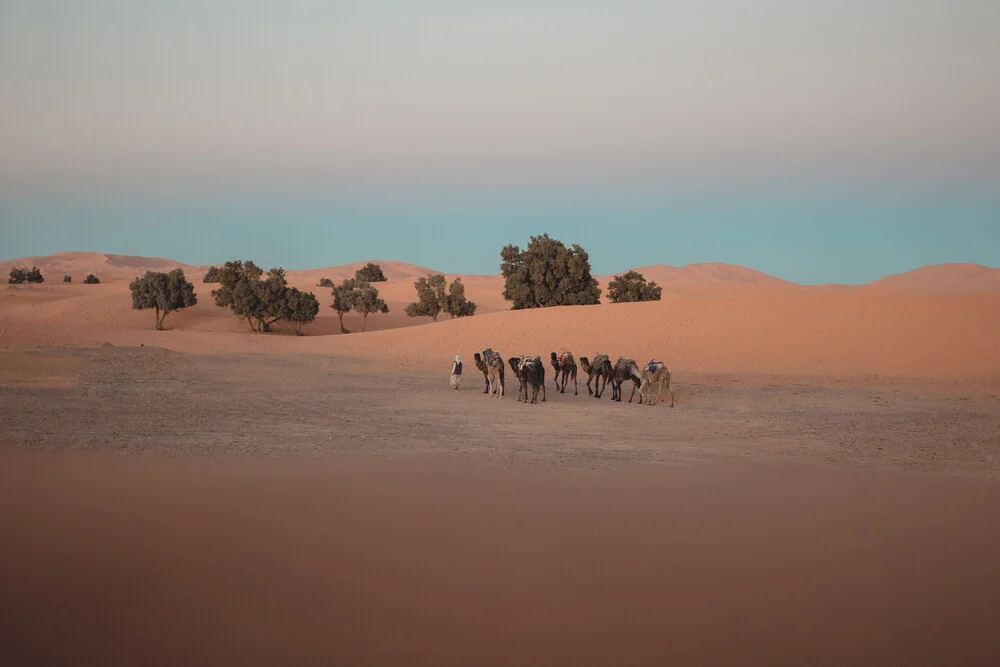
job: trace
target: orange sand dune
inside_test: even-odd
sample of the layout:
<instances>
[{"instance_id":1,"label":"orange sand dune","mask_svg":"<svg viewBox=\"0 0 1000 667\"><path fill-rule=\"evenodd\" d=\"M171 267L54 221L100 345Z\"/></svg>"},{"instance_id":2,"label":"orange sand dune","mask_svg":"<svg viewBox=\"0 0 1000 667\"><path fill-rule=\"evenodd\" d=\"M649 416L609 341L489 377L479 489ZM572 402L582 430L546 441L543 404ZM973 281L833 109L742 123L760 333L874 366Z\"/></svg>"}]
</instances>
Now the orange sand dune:
<instances>
[{"instance_id":1,"label":"orange sand dune","mask_svg":"<svg viewBox=\"0 0 1000 667\"><path fill-rule=\"evenodd\" d=\"M989 291L1000 292L1000 270L976 264L940 264L921 268L904 274L889 276L870 284L870 288L887 289L901 291L916 291L932 293L951 293L971 291Z\"/></svg>"},{"instance_id":2,"label":"orange sand dune","mask_svg":"<svg viewBox=\"0 0 1000 667\"><path fill-rule=\"evenodd\" d=\"M859 375L871 374L1000 380L1000 291L957 291L963 277L991 278L996 270L958 265L931 268L871 286L840 290L802 287L737 267L698 265L683 268L647 267L650 278L664 281L664 300L656 303L620 304L513 311L501 297L502 281L499 276L463 276L468 296L480 305L480 315L459 320L406 317L403 310L414 297L413 279L427 269L387 261L382 265L390 280L378 285L392 312L368 317L366 334L342 335L328 289L315 287L319 273L336 280L361 264L316 272L290 272L290 284L315 292L321 303L320 315L302 337L290 336L287 329L270 334L250 334L247 324L213 305L209 286L195 280L200 302L196 307L167 317L168 332L151 330L152 314L132 310L126 281L97 285L56 283L0 287L0 347L16 349L101 344L106 341L119 345L154 345L196 353L212 351L283 351L357 355L415 367L437 368L456 353L470 357L474 351L493 346L505 356L548 353L566 346L580 356L599 352L638 360L661 359L680 372ZM47 257L52 268L101 264L123 276L138 273L136 263L169 268L167 261L78 253ZM950 292L917 291L923 275ZM362 319L353 312L345 317L345 327L359 333Z\"/></svg>"}]
</instances>

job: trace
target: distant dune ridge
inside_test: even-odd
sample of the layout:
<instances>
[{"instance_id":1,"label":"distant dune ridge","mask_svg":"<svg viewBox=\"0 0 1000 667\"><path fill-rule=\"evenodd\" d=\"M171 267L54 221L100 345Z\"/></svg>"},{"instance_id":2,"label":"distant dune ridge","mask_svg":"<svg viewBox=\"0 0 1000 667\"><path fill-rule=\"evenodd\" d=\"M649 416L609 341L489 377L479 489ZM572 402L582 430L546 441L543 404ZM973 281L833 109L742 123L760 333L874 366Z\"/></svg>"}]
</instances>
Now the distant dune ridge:
<instances>
[{"instance_id":1,"label":"distant dune ridge","mask_svg":"<svg viewBox=\"0 0 1000 667\"><path fill-rule=\"evenodd\" d=\"M296 338L280 327L275 334L252 334L246 324L212 303L211 286L200 282L208 266L195 267L160 258L70 252L0 263L4 278L12 266L39 266L47 281L41 285L5 285L0 290L0 350L86 345L154 345L186 352L275 351L353 355L380 359L399 367L437 368L458 353L468 357L486 347L519 354L530 351L548 358L548 353L566 346L578 356L600 353L633 357L642 362L657 358L678 372L845 375L870 374L1000 380L1000 270L977 265L957 264L931 266L859 286L803 286L743 267L720 264L642 267L636 270L664 287L663 301L643 304L612 304L513 311L502 297L502 276L461 276L469 298L480 306L476 317L455 320L406 317L404 307L416 297L413 280L436 271L407 263L376 260L389 280L377 285L391 312L369 316L366 334L341 335L329 289L315 286L323 276L340 282L370 260L343 266L287 272L289 284L316 293L321 305L318 319L305 328L306 337ZM166 271L182 267L196 287L199 305L168 317L165 332L153 331L151 314L132 310L127 281L148 270ZM345 327L360 331L360 315L347 314ZM101 285L81 284L88 272L100 277ZM73 275L73 284L62 284L63 274ZM597 278L605 290L609 277Z\"/></svg>"}]
</instances>

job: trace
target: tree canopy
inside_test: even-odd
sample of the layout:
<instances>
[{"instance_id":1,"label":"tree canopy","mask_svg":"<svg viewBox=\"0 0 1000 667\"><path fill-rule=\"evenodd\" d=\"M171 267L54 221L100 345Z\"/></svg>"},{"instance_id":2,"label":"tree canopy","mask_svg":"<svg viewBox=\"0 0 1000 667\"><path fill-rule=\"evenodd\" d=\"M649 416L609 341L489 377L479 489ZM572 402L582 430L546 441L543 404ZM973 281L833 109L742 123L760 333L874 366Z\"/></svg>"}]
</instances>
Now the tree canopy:
<instances>
[{"instance_id":1,"label":"tree canopy","mask_svg":"<svg viewBox=\"0 0 1000 667\"><path fill-rule=\"evenodd\" d=\"M72 277L70 274L66 274L63 278L63 282L66 283L71 283L72 281Z\"/></svg>"},{"instance_id":2,"label":"tree canopy","mask_svg":"<svg viewBox=\"0 0 1000 667\"><path fill-rule=\"evenodd\" d=\"M452 318L473 315L477 308L476 304L467 300L464 285L458 277L448 286L445 276L440 274L433 274L426 277L419 278L414 284L417 294L417 300L406 307L405 312L409 317L430 317L435 321L442 312L449 314Z\"/></svg>"},{"instance_id":3,"label":"tree canopy","mask_svg":"<svg viewBox=\"0 0 1000 667\"><path fill-rule=\"evenodd\" d=\"M162 330L165 317L171 312L196 305L197 299L194 289L194 285L186 280L183 270L178 268L168 273L147 271L142 277L138 277L130 283L129 287L132 295L132 309L155 309L155 329Z\"/></svg>"},{"instance_id":4,"label":"tree canopy","mask_svg":"<svg viewBox=\"0 0 1000 667\"><path fill-rule=\"evenodd\" d=\"M355 278L346 280L332 289L332 294L335 300L331 306L338 314L342 333L348 333L343 324L343 315L353 310L362 315L362 330L364 332L368 315L375 313L389 313L389 308L380 297L378 289L366 281Z\"/></svg>"},{"instance_id":5,"label":"tree canopy","mask_svg":"<svg viewBox=\"0 0 1000 667\"><path fill-rule=\"evenodd\" d=\"M99 284L100 280L93 274L88 274L88 276L82 281L86 284Z\"/></svg>"},{"instance_id":6,"label":"tree canopy","mask_svg":"<svg viewBox=\"0 0 1000 667\"><path fill-rule=\"evenodd\" d=\"M445 310L452 318L457 317L473 316L477 310L477 304L467 299L465 293L465 287L460 278L456 278L449 287L449 293Z\"/></svg>"},{"instance_id":7,"label":"tree canopy","mask_svg":"<svg viewBox=\"0 0 1000 667\"><path fill-rule=\"evenodd\" d=\"M335 286L332 280L326 277L321 277L318 282L318 287L331 288Z\"/></svg>"},{"instance_id":8,"label":"tree canopy","mask_svg":"<svg viewBox=\"0 0 1000 667\"><path fill-rule=\"evenodd\" d=\"M576 243L569 249L562 242L545 235L532 236L529 244L523 252L517 245L506 245L501 252L501 270L505 280L504 299L512 302L512 309L520 309L567 305L589 305L599 303L601 290L591 272L588 253Z\"/></svg>"},{"instance_id":9,"label":"tree canopy","mask_svg":"<svg viewBox=\"0 0 1000 667\"><path fill-rule=\"evenodd\" d=\"M211 266L206 273L203 278L203 283L220 283L220 269L215 266Z\"/></svg>"},{"instance_id":10,"label":"tree canopy","mask_svg":"<svg viewBox=\"0 0 1000 667\"><path fill-rule=\"evenodd\" d=\"M10 268L8 284L40 283L44 283L44 278L36 265L30 269L24 268Z\"/></svg>"},{"instance_id":11,"label":"tree canopy","mask_svg":"<svg viewBox=\"0 0 1000 667\"><path fill-rule=\"evenodd\" d=\"M370 262L356 271L355 279L362 282L374 283L375 282L385 282L387 279L379 265Z\"/></svg>"},{"instance_id":12,"label":"tree canopy","mask_svg":"<svg viewBox=\"0 0 1000 667\"><path fill-rule=\"evenodd\" d=\"M616 276L608 283L608 296L611 303L634 302L657 301L661 299L662 288L654 282L647 283L645 278L641 273L631 270L620 276Z\"/></svg>"},{"instance_id":13,"label":"tree canopy","mask_svg":"<svg viewBox=\"0 0 1000 667\"><path fill-rule=\"evenodd\" d=\"M312 320L318 312L318 301L315 314L308 315L312 308L309 298L316 299L312 293L303 293L296 288L288 286L283 268L272 268L265 275L262 269L251 261L230 261L218 270L219 287L211 292L217 306L230 309L235 315L247 321L253 331L267 332L275 322L287 321L295 325L297 333L301 333L301 325Z\"/></svg>"}]
</instances>

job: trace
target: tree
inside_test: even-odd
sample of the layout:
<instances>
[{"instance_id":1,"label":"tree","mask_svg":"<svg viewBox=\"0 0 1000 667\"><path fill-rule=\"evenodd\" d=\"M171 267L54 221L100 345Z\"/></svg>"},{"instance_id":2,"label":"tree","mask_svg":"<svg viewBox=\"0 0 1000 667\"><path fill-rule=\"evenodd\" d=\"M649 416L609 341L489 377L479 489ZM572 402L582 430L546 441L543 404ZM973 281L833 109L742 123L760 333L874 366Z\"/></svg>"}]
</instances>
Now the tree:
<instances>
[{"instance_id":1,"label":"tree","mask_svg":"<svg viewBox=\"0 0 1000 667\"><path fill-rule=\"evenodd\" d=\"M215 266L211 266L203 278L203 283L220 283L221 279L221 274L219 268Z\"/></svg>"},{"instance_id":2,"label":"tree","mask_svg":"<svg viewBox=\"0 0 1000 667\"><path fill-rule=\"evenodd\" d=\"M333 288L335 286L332 280L326 277L322 277L319 281L317 287Z\"/></svg>"},{"instance_id":3,"label":"tree","mask_svg":"<svg viewBox=\"0 0 1000 667\"><path fill-rule=\"evenodd\" d=\"M355 311L361 314L363 319L362 332L365 332L366 320L368 315L374 313L381 313L386 314L390 311L388 305L381 299L377 288L367 282L358 281L352 293L352 304Z\"/></svg>"},{"instance_id":4,"label":"tree","mask_svg":"<svg viewBox=\"0 0 1000 667\"><path fill-rule=\"evenodd\" d=\"M86 284L99 284L100 280L93 274L88 274L88 276L82 281Z\"/></svg>"},{"instance_id":5,"label":"tree","mask_svg":"<svg viewBox=\"0 0 1000 667\"><path fill-rule=\"evenodd\" d=\"M477 304L468 300L465 295L465 288L460 278L456 278L449 287L449 292L445 310L452 318L470 316L474 315L477 309Z\"/></svg>"},{"instance_id":6,"label":"tree","mask_svg":"<svg viewBox=\"0 0 1000 667\"><path fill-rule=\"evenodd\" d=\"M30 270L26 268L10 268L8 284L40 283L44 282L44 278L37 266L33 266Z\"/></svg>"},{"instance_id":7,"label":"tree","mask_svg":"<svg viewBox=\"0 0 1000 667\"><path fill-rule=\"evenodd\" d=\"M370 283L387 281L387 279L383 273L381 267L373 263L370 262L356 271L355 279L359 281Z\"/></svg>"},{"instance_id":8,"label":"tree","mask_svg":"<svg viewBox=\"0 0 1000 667\"><path fill-rule=\"evenodd\" d=\"M297 335L301 336L302 326L313 321L319 312L319 303L313 292L303 292L295 288L287 288L285 319L292 324Z\"/></svg>"},{"instance_id":9,"label":"tree","mask_svg":"<svg viewBox=\"0 0 1000 667\"><path fill-rule=\"evenodd\" d=\"M445 276L440 274L435 274L419 278L414 284L417 294L417 301L410 304L405 308L405 313L411 317L431 317L436 322L438 316L442 311L446 311L448 307L448 296L446 292L447 285Z\"/></svg>"},{"instance_id":10,"label":"tree","mask_svg":"<svg viewBox=\"0 0 1000 667\"><path fill-rule=\"evenodd\" d=\"M63 282L66 283L71 283L72 281L72 276L68 274L65 274L63 278Z\"/></svg>"},{"instance_id":11,"label":"tree","mask_svg":"<svg viewBox=\"0 0 1000 667\"><path fill-rule=\"evenodd\" d=\"M654 282L647 283L645 277L633 269L620 276L616 276L608 283L608 296L611 303L657 301L661 299L662 288Z\"/></svg>"},{"instance_id":12,"label":"tree","mask_svg":"<svg viewBox=\"0 0 1000 667\"><path fill-rule=\"evenodd\" d=\"M155 330L162 330L165 317L171 312L196 305L197 301L193 284L187 281L182 269L175 269L168 273L147 271L142 277L138 277L130 283L129 288L132 295L132 309L155 309Z\"/></svg>"},{"instance_id":13,"label":"tree","mask_svg":"<svg viewBox=\"0 0 1000 667\"><path fill-rule=\"evenodd\" d=\"M352 310L352 294L357 279L345 279L341 284L334 287L332 293L334 300L331 306L337 313L339 318L341 331L343 333L350 333L344 328L343 321L343 316Z\"/></svg>"},{"instance_id":14,"label":"tree","mask_svg":"<svg viewBox=\"0 0 1000 667\"><path fill-rule=\"evenodd\" d=\"M502 274L505 280L504 299L512 302L512 309L519 309L566 305L589 305L599 303L601 291L596 280L592 277L588 254L581 246L574 244L570 250L563 243L546 235L532 237L528 246L523 252L515 245L507 245L501 250Z\"/></svg>"}]
</instances>

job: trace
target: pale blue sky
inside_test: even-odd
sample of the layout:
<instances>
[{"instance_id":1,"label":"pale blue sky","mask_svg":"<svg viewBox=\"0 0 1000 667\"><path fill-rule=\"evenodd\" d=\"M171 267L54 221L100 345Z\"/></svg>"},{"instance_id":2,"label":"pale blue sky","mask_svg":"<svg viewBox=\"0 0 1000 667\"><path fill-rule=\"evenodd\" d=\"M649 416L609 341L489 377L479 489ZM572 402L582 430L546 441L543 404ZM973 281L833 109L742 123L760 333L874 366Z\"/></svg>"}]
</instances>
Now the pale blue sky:
<instances>
[{"instance_id":1,"label":"pale blue sky","mask_svg":"<svg viewBox=\"0 0 1000 667\"><path fill-rule=\"evenodd\" d=\"M267 263L301 268L383 256L451 271L494 271L499 246L545 231L586 243L600 272L657 262L730 261L804 282L855 282L936 261L970 261L1000 266L1000 207L989 192L1000 190L1000 7L996 0L759 1L474 2L186 0L2 0L0 9L0 258L78 249L164 255L192 263L252 255ZM443 219L456 232L425 239L407 226ZM177 233L196 229L203 241L183 244Z\"/></svg>"}]
</instances>

